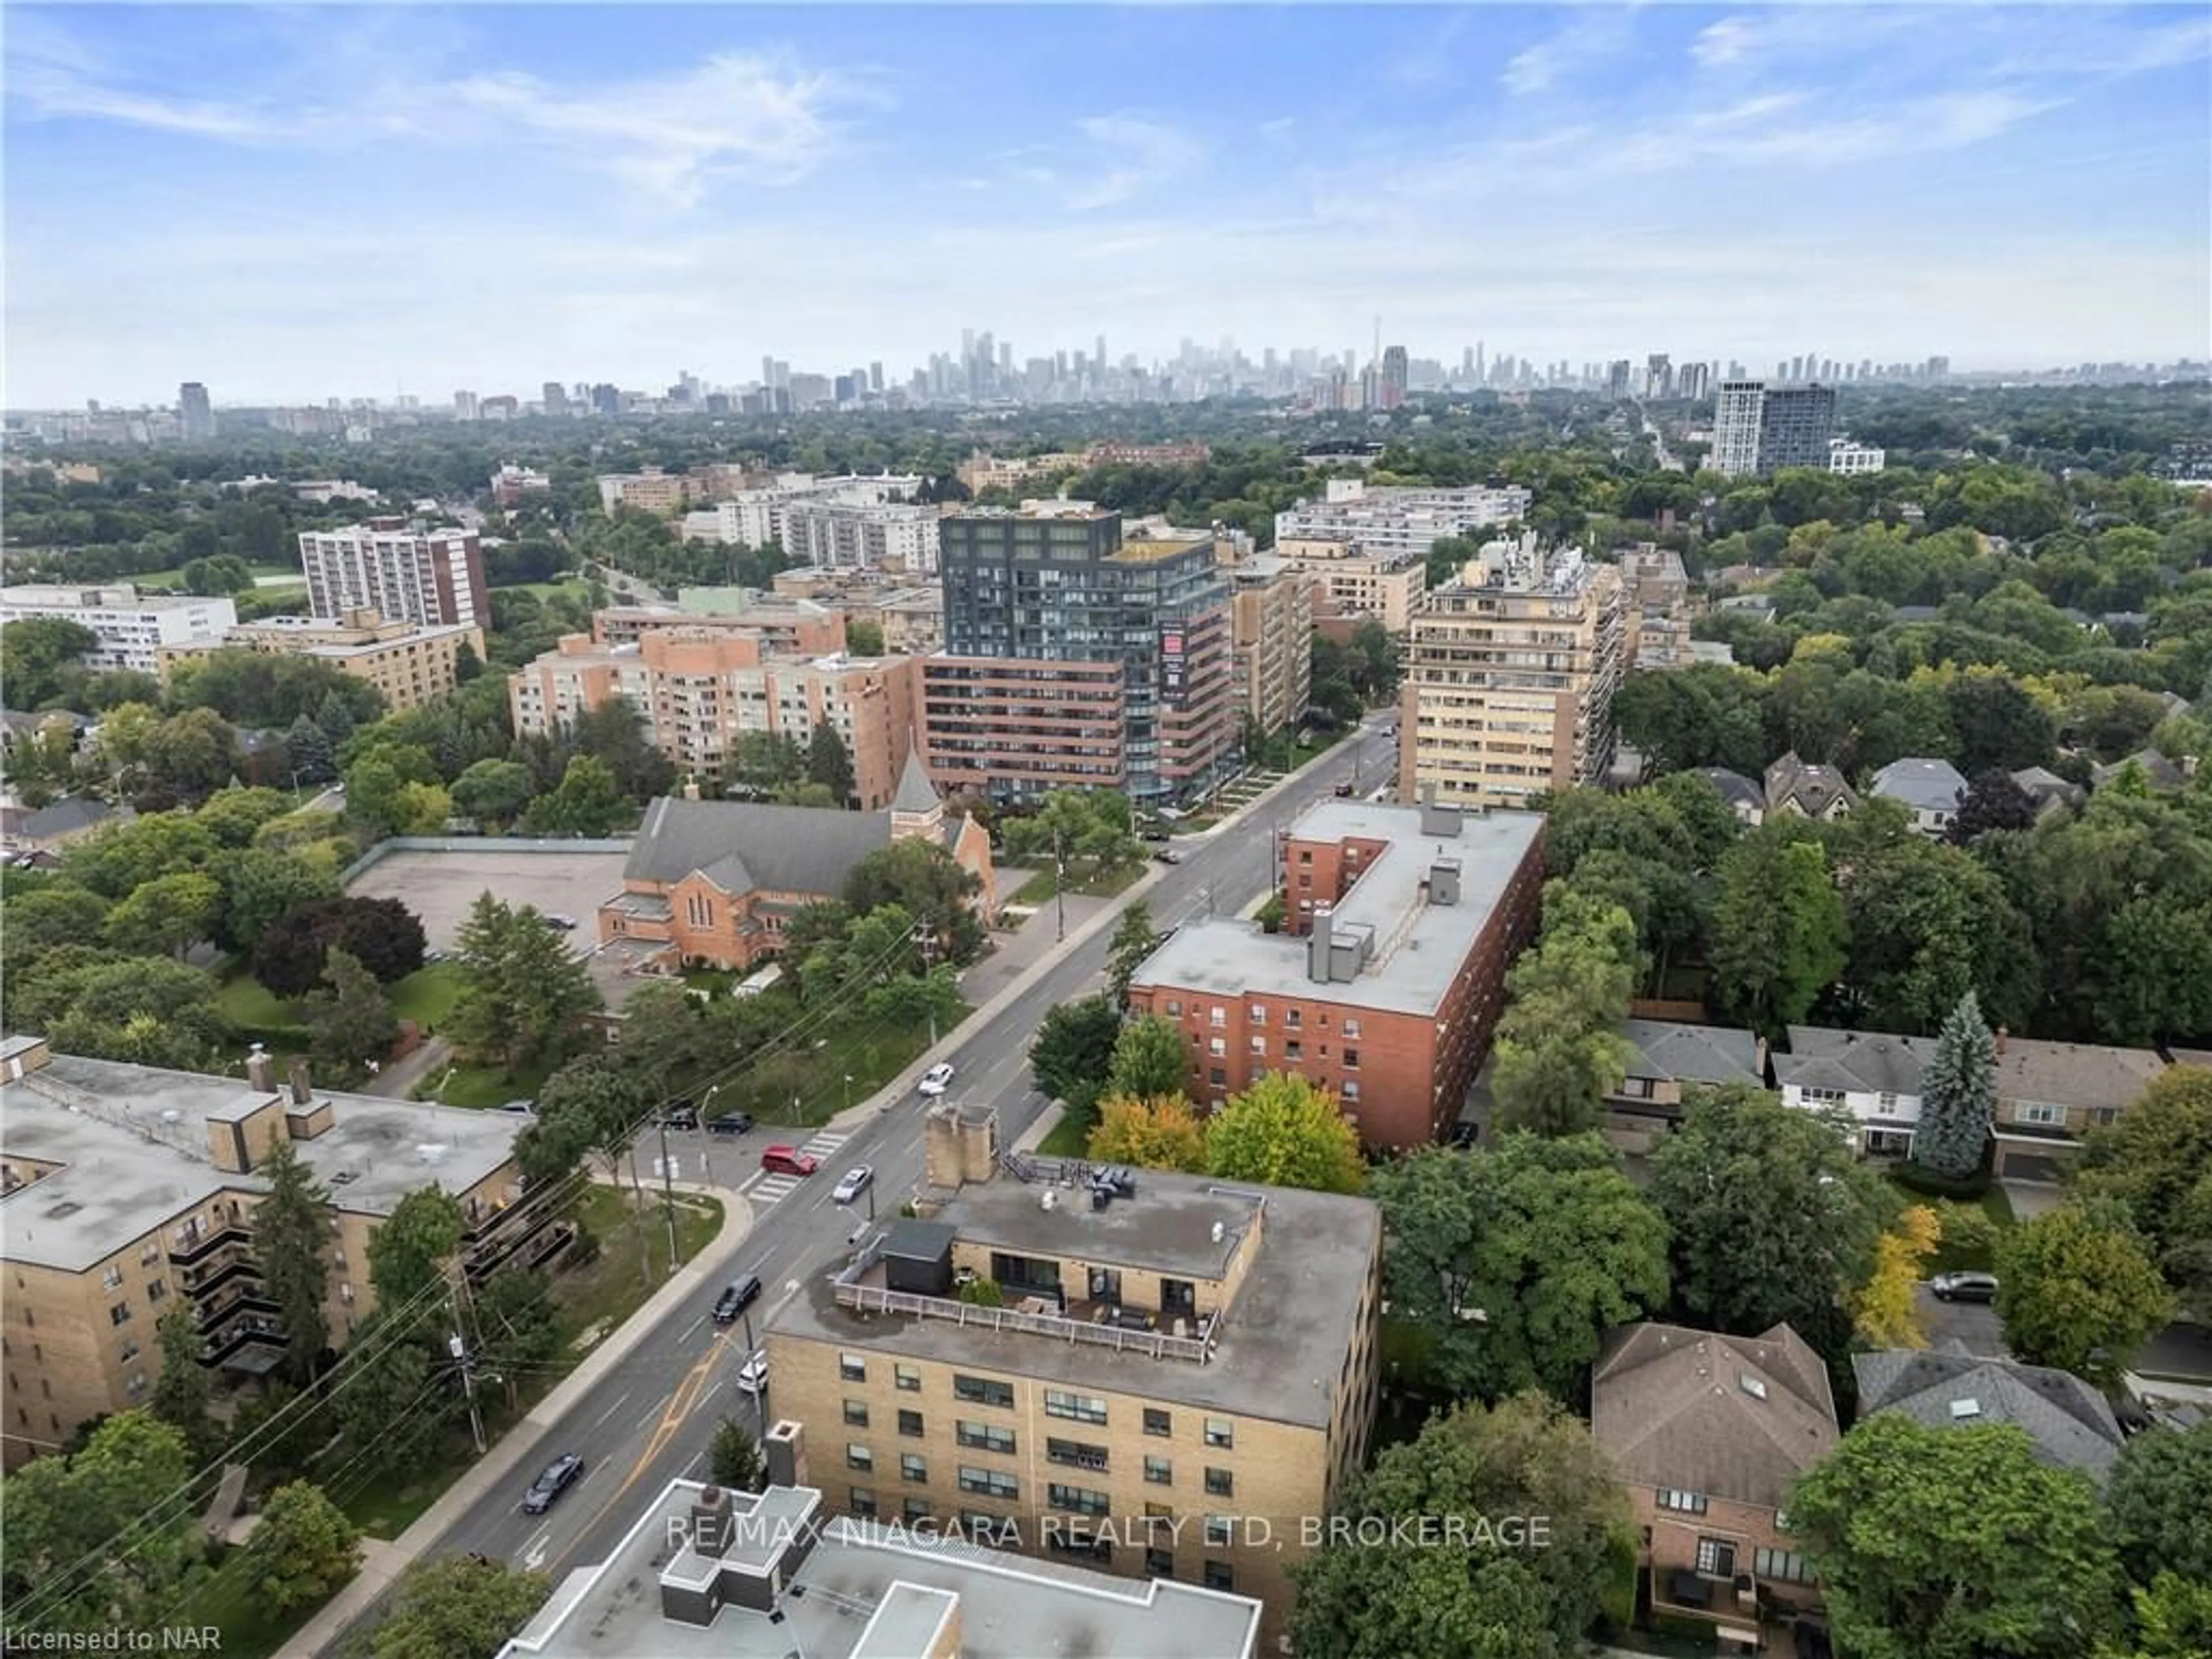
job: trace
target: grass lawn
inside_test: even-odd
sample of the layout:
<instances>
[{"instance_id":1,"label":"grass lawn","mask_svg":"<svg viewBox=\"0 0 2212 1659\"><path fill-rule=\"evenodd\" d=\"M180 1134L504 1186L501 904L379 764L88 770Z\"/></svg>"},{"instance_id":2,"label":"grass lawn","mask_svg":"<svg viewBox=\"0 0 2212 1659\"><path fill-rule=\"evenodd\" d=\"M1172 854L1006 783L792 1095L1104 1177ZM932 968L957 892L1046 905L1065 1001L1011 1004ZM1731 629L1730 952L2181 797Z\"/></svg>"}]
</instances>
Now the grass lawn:
<instances>
[{"instance_id":1,"label":"grass lawn","mask_svg":"<svg viewBox=\"0 0 2212 1659\"><path fill-rule=\"evenodd\" d=\"M1036 1150L1039 1156L1068 1158L1081 1158L1086 1156L1088 1135L1095 1126L1095 1119L1072 1112L1063 1114L1057 1124L1041 1139Z\"/></svg>"},{"instance_id":2,"label":"grass lawn","mask_svg":"<svg viewBox=\"0 0 2212 1659\"><path fill-rule=\"evenodd\" d=\"M495 1066L458 1063L433 1074L416 1091L416 1098L432 1098L445 1105L480 1109L493 1109L514 1099L534 1097L555 1066L550 1062L526 1066L512 1072Z\"/></svg>"},{"instance_id":3,"label":"grass lawn","mask_svg":"<svg viewBox=\"0 0 2212 1659\"><path fill-rule=\"evenodd\" d=\"M580 578L572 578L565 580L554 582L535 582L501 585L494 591L529 592L542 599L558 594L568 594L581 601L588 601L590 585Z\"/></svg>"},{"instance_id":4,"label":"grass lawn","mask_svg":"<svg viewBox=\"0 0 2212 1659\"><path fill-rule=\"evenodd\" d=\"M1069 895L1097 897L1115 897L1143 877L1146 866L1141 864L1095 874L1086 878L1069 881L1066 890ZM1055 872L1046 870L1031 876L1015 893L1010 902L1021 905L1041 906L1050 903L1054 896Z\"/></svg>"},{"instance_id":5,"label":"grass lawn","mask_svg":"<svg viewBox=\"0 0 2212 1659\"><path fill-rule=\"evenodd\" d=\"M222 1631L222 1652L230 1659L270 1659L293 1634L314 1616L321 1603L301 1606L283 1614L273 1611L247 1579L236 1552L232 1552L191 1601L176 1613L174 1629L212 1626Z\"/></svg>"},{"instance_id":6,"label":"grass lawn","mask_svg":"<svg viewBox=\"0 0 2212 1659\"><path fill-rule=\"evenodd\" d=\"M665 1282L667 1272L667 1229L661 1194L652 1182L649 1164L641 1159L639 1174L647 1193L641 1217L628 1185L618 1190L595 1182L569 1213L581 1220L600 1245L597 1257L590 1264L563 1274L557 1284L565 1351L578 1359L583 1352L572 1346L577 1339L597 1327L611 1330ZM719 1233L724 1209L719 1201L699 1194L677 1193L674 1197L679 1259L688 1262ZM648 1279L640 1278L640 1232L651 1267Z\"/></svg>"},{"instance_id":7,"label":"grass lawn","mask_svg":"<svg viewBox=\"0 0 2212 1659\"><path fill-rule=\"evenodd\" d=\"M386 990L395 1012L402 1019L413 1021L419 1026L434 1030L449 1018L461 988L459 970L453 963L432 964L392 983Z\"/></svg>"},{"instance_id":8,"label":"grass lawn","mask_svg":"<svg viewBox=\"0 0 2212 1659\"><path fill-rule=\"evenodd\" d=\"M143 590L163 591L180 589L183 580L183 571L180 568L139 574L117 579L132 584ZM278 563L252 563L249 568L255 578L283 578L304 589L305 578L300 566ZM268 586L259 586L256 591L268 592Z\"/></svg>"},{"instance_id":9,"label":"grass lawn","mask_svg":"<svg viewBox=\"0 0 2212 1659\"><path fill-rule=\"evenodd\" d=\"M749 1112L765 1123L797 1128L817 1126L848 1106L867 1099L929 1047L930 1033L926 1023L910 1025L890 1021L859 1018L829 1028L814 1039L814 1046L784 1051L759 1060L738 1078L719 1087L714 1110L718 1116L737 1109ZM939 1037L958 1023L957 1018L939 1023ZM766 994L774 998L787 995L781 987Z\"/></svg>"},{"instance_id":10,"label":"grass lawn","mask_svg":"<svg viewBox=\"0 0 2212 1659\"><path fill-rule=\"evenodd\" d=\"M242 967L222 984L216 1000L224 1016L235 1024L264 1027L298 1027L302 1024L297 1005L278 999Z\"/></svg>"}]
</instances>

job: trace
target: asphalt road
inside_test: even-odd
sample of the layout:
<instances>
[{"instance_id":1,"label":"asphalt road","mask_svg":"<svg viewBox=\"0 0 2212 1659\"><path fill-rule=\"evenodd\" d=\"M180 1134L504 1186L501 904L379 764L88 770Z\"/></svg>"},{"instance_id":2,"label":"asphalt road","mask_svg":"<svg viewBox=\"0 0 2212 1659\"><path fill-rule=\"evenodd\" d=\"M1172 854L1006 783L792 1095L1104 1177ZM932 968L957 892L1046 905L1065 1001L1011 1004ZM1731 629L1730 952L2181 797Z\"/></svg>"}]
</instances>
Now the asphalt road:
<instances>
[{"instance_id":1,"label":"asphalt road","mask_svg":"<svg viewBox=\"0 0 2212 1659\"><path fill-rule=\"evenodd\" d=\"M699 1133L668 1137L685 1177L698 1172L702 1153L725 1184L739 1168L757 1214L752 1232L730 1265L730 1276L757 1273L765 1288L747 1323L720 1329L711 1322L712 1290L667 1316L547 1432L512 1491L491 1492L458 1519L424 1553L478 1553L553 1577L605 1558L635 1522L640 1504L672 1479L700 1474L715 1425L726 1413L759 1426L759 1405L733 1386L736 1372L775 1307L842 1258L868 1207L834 1205L830 1189L843 1170L860 1162L875 1168L878 1212L891 1213L922 1174L921 1098L910 1092L832 1147L826 1134L808 1144L822 1152L822 1170L806 1182L762 1181L750 1172L775 1130L764 1127L737 1141ZM1177 842L1183 861L1164 868L1146 900L1162 927L1213 912L1232 915L1261 896L1273 879L1274 832L1352 775L1353 750L1340 748L1225 831ZM1110 927L1036 978L989 1024L963 1029L939 1052L956 1066L955 1097L997 1107L1002 1145L1012 1146L1048 1103L1033 1088L1025 1060L1028 1043L1048 1009L1100 988ZM586 1459L586 1474L545 1515L528 1516L519 1509L525 1486L543 1463L569 1451ZM1386 781L1391 738L1371 730L1359 738L1358 772L1363 789ZM1029 927L1053 925L1041 914Z\"/></svg>"}]
</instances>

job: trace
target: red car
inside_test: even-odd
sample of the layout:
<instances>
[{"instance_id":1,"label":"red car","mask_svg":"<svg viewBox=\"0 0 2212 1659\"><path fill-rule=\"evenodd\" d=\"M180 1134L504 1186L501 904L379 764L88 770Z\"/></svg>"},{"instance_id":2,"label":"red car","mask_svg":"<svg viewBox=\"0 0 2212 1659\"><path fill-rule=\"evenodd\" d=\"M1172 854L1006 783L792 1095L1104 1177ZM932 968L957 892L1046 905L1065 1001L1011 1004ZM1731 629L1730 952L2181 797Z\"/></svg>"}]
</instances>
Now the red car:
<instances>
[{"instance_id":1,"label":"red car","mask_svg":"<svg viewBox=\"0 0 2212 1659\"><path fill-rule=\"evenodd\" d=\"M803 1177L813 1175L819 1166L818 1159L788 1145L773 1145L765 1149L761 1157L761 1168L766 1172L787 1174Z\"/></svg>"}]
</instances>

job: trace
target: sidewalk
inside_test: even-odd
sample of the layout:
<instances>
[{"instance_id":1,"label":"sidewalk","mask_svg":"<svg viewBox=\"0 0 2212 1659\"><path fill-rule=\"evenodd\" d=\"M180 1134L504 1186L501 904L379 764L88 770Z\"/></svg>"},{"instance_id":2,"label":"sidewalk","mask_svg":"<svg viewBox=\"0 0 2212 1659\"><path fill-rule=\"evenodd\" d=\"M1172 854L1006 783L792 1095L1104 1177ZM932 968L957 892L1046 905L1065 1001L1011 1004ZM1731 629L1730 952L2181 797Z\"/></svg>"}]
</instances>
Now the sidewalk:
<instances>
[{"instance_id":1,"label":"sidewalk","mask_svg":"<svg viewBox=\"0 0 2212 1659\"><path fill-rule=\"evenodd\" d=\"M509 1482L533 1455L544 1432L635 1347L669 1311L696 1298L704 1285L716 1279L751 1230L754 1219L750 1201L736 1190L678 1179L675 1190L712 1196L724 1204L725 1223L718 1236L601 1342L569 1374L394 1541L364 1540L361 1571L282 1650L280 1659L310 1659L331 1644L381 1595L391 1582L488 1492Z\"/></svg>"}]
</instances>

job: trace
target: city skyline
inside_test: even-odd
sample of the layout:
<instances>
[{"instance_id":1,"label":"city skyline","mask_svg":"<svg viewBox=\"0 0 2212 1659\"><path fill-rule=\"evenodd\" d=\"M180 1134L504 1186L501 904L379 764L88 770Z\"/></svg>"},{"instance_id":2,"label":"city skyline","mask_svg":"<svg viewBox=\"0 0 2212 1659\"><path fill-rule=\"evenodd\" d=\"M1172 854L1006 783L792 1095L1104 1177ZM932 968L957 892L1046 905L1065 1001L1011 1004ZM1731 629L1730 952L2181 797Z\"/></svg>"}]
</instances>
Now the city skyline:
<instances>
[{"instance_id":1,"label":"city skyline","mask_svg":"<svg viewBox=\"0 0 2212 1659\"><path fill-rule=\"evenodd\" d=\"M1158 362L1188 339L1367 354L1378 311L1389 343L1452 366L1477 339L1542 364L1668 352L1761 374L1814 344L1856 363L1950 356L1960 371L2204 356L2212 306L2212 169L2204 146L2212 21L2177 9L1328 9L1083 10L963 11L467 8L280 11L15 8L6 43L9 400L16 407L167 404L191 380L231 406L408 392L432 405L464 386L528 398L546 378L658 387L686 366L709 383L745 384L764 355L830 374L878 361L909 368L986 321L1024 358L1092 348Z\"/></svg>"}]
</instances>

